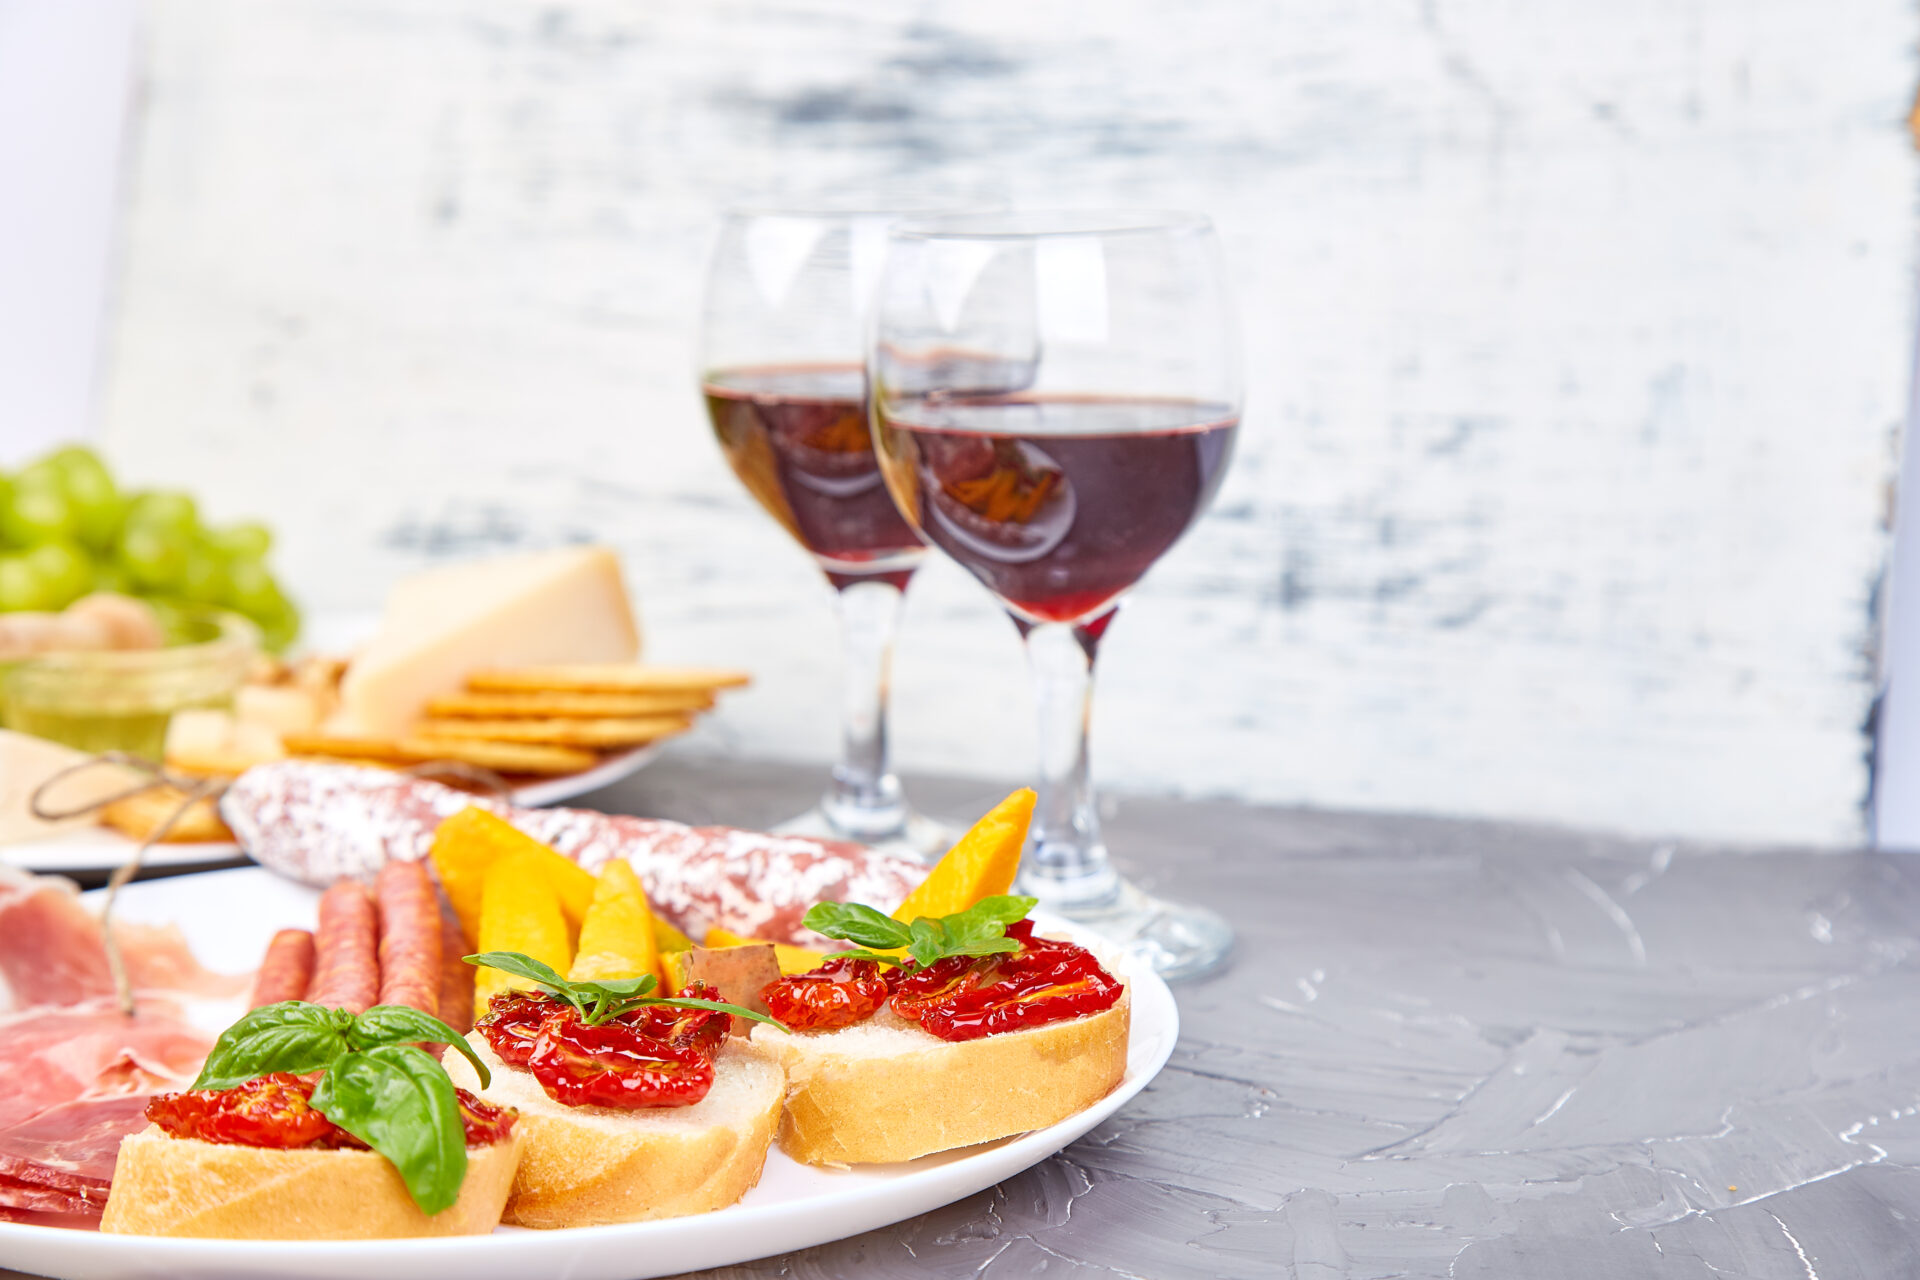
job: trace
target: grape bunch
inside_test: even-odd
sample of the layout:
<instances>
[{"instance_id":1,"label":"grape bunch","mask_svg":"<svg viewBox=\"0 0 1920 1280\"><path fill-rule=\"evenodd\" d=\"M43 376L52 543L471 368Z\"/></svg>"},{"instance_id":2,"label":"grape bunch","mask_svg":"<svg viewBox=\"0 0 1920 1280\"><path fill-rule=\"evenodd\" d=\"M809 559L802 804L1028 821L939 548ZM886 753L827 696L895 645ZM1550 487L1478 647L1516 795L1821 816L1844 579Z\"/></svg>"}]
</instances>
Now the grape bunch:
<instances>
[{"instance_id":1,"label":"grape bunch","mask_svg":"<svg viewBox=\"0 0 1920 1280\"><path fill-rule=\"evenodd\" d=\"M256 622L269 649L281 651L297 637L301 618L263 563L273 540L265 525L249 521L213 528L202 525L194 498L181 491L151 490L123 494L98 456L86 447L66 446L38 459L11 476L0 473L0 612L28 610L57 611L92 591L115 591L146 599L158 606L195 606L231 609Z\"/></svg>"}]
</instances>

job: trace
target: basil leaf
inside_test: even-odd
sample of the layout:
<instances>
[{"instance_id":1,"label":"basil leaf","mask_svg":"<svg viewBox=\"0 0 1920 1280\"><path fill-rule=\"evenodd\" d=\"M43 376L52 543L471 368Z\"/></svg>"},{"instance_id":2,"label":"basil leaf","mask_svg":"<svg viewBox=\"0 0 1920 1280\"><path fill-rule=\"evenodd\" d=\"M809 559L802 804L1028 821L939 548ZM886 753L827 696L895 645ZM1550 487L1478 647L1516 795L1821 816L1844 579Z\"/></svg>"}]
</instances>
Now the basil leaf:
<instances>
[{"instance_id":1,"label":"basil leaf","mask_svg":"<svg viewBox=\"0 0 1920 1280\"><path fill-rule=\"evenodd\" d=\"M410 1046L384 1045L343 1055L331 1065L312 1094L312 1105L332 1122L362 1140L396 1167L415 1203L428 1215L443 1211L457 1200L467 1169L465 1133L459 1104L447 1073L426 1053Z\"/></svg>"},{"instance_id":2,"label":"basil leaf","mask_svg":"<svg viewBox=\"0 0 1920 1280\"><path fill-rule=\"evenodd\" d=\"M1037 903L1037 899L1023 896L998 895L985 898L967 910L942 918L946 930L956 941L967 942L1003 936L1006 926L1023 919Z\"/></svg>"},{"instance_id":3,"label":"basil leaf","mask_svg":"<svg viewBox=\"0 0 1920 1280\"><path fill-rule=\"evenodd\" d=\"M829 937L846 939L864 947L876 949L896 949L906 947L911 939L909 927L863 904L821 902L810 908L803 919L803 924L808 928Z\"/></svg>"},{"instance_id":4,"label":"basil leaf","mask_svg":"<svg viewBox=\"0 0 1920 1280\"><path fill-rule=\"evenodd\" d=\"M543 962L522 953L496 951L462 957L466 962L478 966L490 967L528 980L572 1003L584 1018L588 1012L585 1000L564 977Z\"/></svg>"},{"instance_id":5,"label":"basil leaf","mask_svg":"<svg viewBox=\"0 0 1920 1280\"><path fill-rule=\"evenodd\" d=\"M947 932L939 920L926 917L919 917L912 921L909 930L911 939L908 950L914 961L923 967L930 965L949 954Z\"/></svg>"},{"instance_id":6,"label":"basil leaf","mask_svg":"<svg viewBox=\"0 0 1920 1280\"><path fill-rule=\"evenodd\" d=\"M826 954L822 957L823 961L844 958L874 961L876 963L903 966L908 962L901 957L891 953L876 952L863 949L855 949Z\"/></svg>"},{"instance_id":7,"label":"basil leaf","mask_svg":"<svg viewBox=\"0 0 1920 1280\"><path fill-rule=\"evenodd\" d=\"M305 1073L326 1067L350 1048L345 1033L354 1021L352 1013L299 1001L285 1001L251 1010L220 1034L192 1088L197 1089L226 1089L276 1070Z\"/></svg>"},{"instance_id":8,"label":"basil leaf","mask_svg":"<svg viewBox=\"0 0 1920 1280\"><path fill-rule=\"evenodd\" d=\"M648 994L657 984L655 977L649 974L627 979L579 981L567 984L582 993L603 993L609 996L623 997Z\"/></svg>"},{"instance_id":9,"label":"basil leaf","mask_svg":"<svg viewBox=\"0 0 1920 1280\"><path fill-rule=\"evenodd\" d=\"M1016 939L1003 937L991 938L956 945L949 948L947 954L953 956L980 956L1004 953L1015 953L1022 949L1021 943Z\"/></svg>"},{"instance_id":10,"label":"basil leaf","mask_svg":"<svg viewBox=\"0 0 1920 1280\"><path fill-rule=\"evenodd\" d=\"M399 1045L419 1043L444 1043L461 1052L473 1065L482 1088L491 1084L488 1068L470 1044L453 1028L437 1018L409 1006L397 1005L381 1005L370 1008L356 1018L348 1036L353 1048L362 1050L384 1045Z\"/></svg>"},{"instance_id":11,"label":"basil leaf","mask_svg":"<svg viewBox=\"0 0 1920 1280\"><path fill-rule=\"evenodd\" d=\"M661 1005L718 1011L771 1025L783 1031L790 1031L786 1025L769 1015L728 1003L697 998L647 998L635 1002L642 1005Z\"/></svg>"}]
</instances>

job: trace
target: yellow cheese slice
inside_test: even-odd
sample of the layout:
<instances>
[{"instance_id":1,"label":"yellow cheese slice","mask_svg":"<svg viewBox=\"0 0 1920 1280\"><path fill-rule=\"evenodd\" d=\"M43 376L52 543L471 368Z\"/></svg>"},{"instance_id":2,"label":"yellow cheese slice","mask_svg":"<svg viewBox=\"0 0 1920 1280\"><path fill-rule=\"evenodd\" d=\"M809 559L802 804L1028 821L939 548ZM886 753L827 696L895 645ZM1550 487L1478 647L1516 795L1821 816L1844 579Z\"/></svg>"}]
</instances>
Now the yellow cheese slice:
<instances>
[{"instance_id":1,"label":"yellow cheese slice","mask_svg":"<svg viewBox=\"0 0 1920 1280\"><path fill-rule=\"evenodd\" d=\"M632 661L639 653L639 632L614 551L604 547L579 547L476 561L434 570L401 581L390 594L379 633L349 664L340 689L341 707L326 726L329 734L377 737L396 736L419 717L430 698L462 690L467 674L477 669L537 664Z\"/></svg>"}]
</instances>

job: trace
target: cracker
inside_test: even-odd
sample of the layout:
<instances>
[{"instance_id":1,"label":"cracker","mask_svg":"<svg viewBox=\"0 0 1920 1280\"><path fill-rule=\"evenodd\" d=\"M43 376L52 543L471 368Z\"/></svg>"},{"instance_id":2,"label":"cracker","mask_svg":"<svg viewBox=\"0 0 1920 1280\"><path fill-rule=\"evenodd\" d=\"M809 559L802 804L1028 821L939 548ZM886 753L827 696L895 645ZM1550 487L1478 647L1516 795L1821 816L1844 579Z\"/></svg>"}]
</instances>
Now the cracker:
<instances>
[{"instance_id":1,"label":"cracker","mask_svg":"<svg viewBox=\"0 0 1920 1280\"><path fill-rule=\"evenodd\" d=\"M428 715L438 717L513 718L582 718L650 716L706 710L714 705L713 693L705 688L643 693L539 691L452 694L431 699L427 705Z\"/></svg>"},{"instance_id":2,"label":"cracker","mask_svg":"<svg viewBox=\"0 0 1920 1280\"><path fill-rule=\"evenodd\" d=\"M735 669L655 666L635 664L574 664L550 666L537 666L477 671L468 677L467 686L470 691L662 692L696 689L708 690L743 686L750 682L749 674Z\"/></svg>"},{"instance_id":3,"label":"cracker","mask_svg":"<svg viewBox=\"0 0 1920 1280\"><path fill-rule=\"evenodd\" d=\"M185 797L185 792L170 786L161 786L114 801L102 807L99 818L102 823L137 841L144 841L179 808ZM162 844L230 842L235 838L221 819L212 797L202 797L193 804L161 840Z\"/></svg>"},{"instance_id":4,"label":"cracker","mask_svg":"<svg viewBox=\"0 0 1920 1280\"><path fill-rule=\"evenodd\" d=\"M522 744L541 744L564 747L610 748L640 745L686 731L692 720L682 715L630 718L437 719L421 722L420 733L439 738Z\"/></svg>"},{"instance_id":5,"label":"cracker","mask_svg":"<svg viewBox=\"0 0 1920 1280\"><path fill-rule=\"evenodd\" d=\"M557 775L585 771L599 762L594 752L558 745L466 739L417 734L399 740L326 736L294 736L284 739L288 754L396 766L435 760L448 760L475 765L508 774Z\"/></svg>"}]
</instances>

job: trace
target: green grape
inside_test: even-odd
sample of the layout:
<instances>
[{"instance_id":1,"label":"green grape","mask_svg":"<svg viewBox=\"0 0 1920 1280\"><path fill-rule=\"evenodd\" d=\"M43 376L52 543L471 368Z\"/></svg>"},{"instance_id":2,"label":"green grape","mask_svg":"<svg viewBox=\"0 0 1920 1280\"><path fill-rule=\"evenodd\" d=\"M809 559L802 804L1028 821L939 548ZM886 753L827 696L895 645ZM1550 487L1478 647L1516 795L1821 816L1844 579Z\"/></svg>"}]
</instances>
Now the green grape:
<instances>
[{"instance_id":1,"label":"green grape","mask_svg":"<svg viewBox=\"0 0 1920 1280\"><path fill-rule=\"evenodd\" d=\"M283 596L279 596L276 607L264 616L259 616L252 618L261 629L263 645L270 651L277 653L284 651L298 636L301 620L297 607Z\"/></svg>"},{"instance_id":2,"label":"green grape","mask_svg":"<svg viewBox=\"0 0 1920 1280\"><path fill-rule=\"evenodd\" d=\"M91 590L98 592L112 592L125 595L135 594L137 589L131 577L124 568L114 561L106 559L96 559L92 566L93 576Z\"/></svg>"},{"instance_id":3,"label":"green grape","mask_svg":"<svg viewBox=\"0 0 1920 1280\"><path fill-rule=\"evenodd\" d=\"M184 492L171 490L150 490L133 495L127 506L125 518L126 525L145 524L181 535L183 539L192 536L199 528L198 510L193 498Z\"/></svg>"},{"instance_id":4,"label":"green grape","mask_svg":"<svg viewBox=\"0 0 1920 1280\"><path fill-rule=\"evenodd\" d=\"M284 603L284 598L272 576L257 558L235 557L226 566L229 585L226 601L232 608L256 620L269 616Z\"/></svg>"},{"instance_id":5,"label":"green grape","mask_svg":"<svg viewBox=\"0 0 1920 1280\"><path fill-rule=\"evenodd\" d=\"M36 463L22 471L14 478L8 500L0 510L0 539L19 547L33 547L47 542L70 541L75 531L77 514L55 472L44 463Z\"/></svg>"},{"instance_id":6,"label":"green grape","mask_svg":"<svg viewBox=\"0 0 1920 1280\"><path fill-rule=\"evenodd\" d=\"M135 586L142 592L169 592L178 585L185 571L190 543L189 538L145 522L135 522L130 519L120 534L117 550L119 563Z\"/></svg>"},{"instance_id":7,"label":"green grape","mask_svg":"<svg viewBox=\"0 0 1920 1280\"><path fill-rule=\"evenodd\" d=\"M196 542L189 548L178 584L179 593L184 599L203 604L215 605L227 603L231 589L226 557L204 542Z\"/></svg>"},{"instance_id":8,"label":"green grape","mask_svg":"<svg viewBox=\"0 0 1920 1280\"><path fill-rule=\"evenodd\" d=\"M47 604L40 574L28 560L24 553L0 554L0 612L9 612L44 609Z\"/></svg>"},{"instance_id":9,"label":"green grape","mask_svg":"<svg viewBox=\"0 0 1920 1280\"><path fill-rule=\"evenodd\" d=\"M120 524L124 503L109 471L93 451L78 445L61 448L44 460L56 473L75 514L75 531L81 543L94 548L104 548L110 544Z\"/></svg>"},{"instance_id":10,"label":"green grape","mask_svg":"<svg viewBox=\"0 0 1920 1280\"><path fill-rule=\"evenodd\" d=\"M44 609L63 609L88 591L92 583L93 576L90 564L84 552L73 543L45 542L25 553L25 560L40 579Z\"/></svg>"},{"instance_id":11,"label":"green grape","mask_svg":"<svg viewBox=\"0 0 1920 1280\"><path fill-rule=\"evenodd\" d=\"M269 530L260 522L246 521L209 531L209 538L213 545L229 557L243 557L259 560L265 558L272 546L272 536Z\"/></svg>"}]
</instances>

